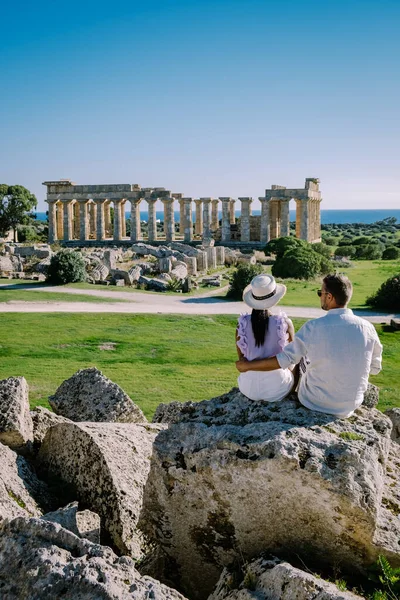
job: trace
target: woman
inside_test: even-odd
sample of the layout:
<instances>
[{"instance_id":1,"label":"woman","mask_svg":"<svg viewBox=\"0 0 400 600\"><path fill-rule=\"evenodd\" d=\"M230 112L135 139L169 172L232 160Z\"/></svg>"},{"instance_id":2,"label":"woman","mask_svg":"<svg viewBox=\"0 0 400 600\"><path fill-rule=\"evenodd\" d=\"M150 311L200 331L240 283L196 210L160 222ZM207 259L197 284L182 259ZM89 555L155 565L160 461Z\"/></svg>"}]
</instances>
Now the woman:
<instances>
[{"instance_id":1,"label":"woman","mask_svg":"<svg viewBox=\"0 0 400 600\"><path fill-rule=\"evenodd\" d=\"M246 314L239 317L236 333L236 342L239 359L244 358L250 360L266 358L278 354L286 344L293 340L294 330L291 320L282 312L276 315L270 314L269 309L277 304L286 293L286 286L276 283L272 275L257 275L246 288L243 293L243 300L249 307L253 309L251 314ZM250 371L240 374L238 378L238 385L241 392L251 400L280 401L292 390L294 383L294 378L290 369L279 369L274 371Z\"/></svg>"}]
</instances>

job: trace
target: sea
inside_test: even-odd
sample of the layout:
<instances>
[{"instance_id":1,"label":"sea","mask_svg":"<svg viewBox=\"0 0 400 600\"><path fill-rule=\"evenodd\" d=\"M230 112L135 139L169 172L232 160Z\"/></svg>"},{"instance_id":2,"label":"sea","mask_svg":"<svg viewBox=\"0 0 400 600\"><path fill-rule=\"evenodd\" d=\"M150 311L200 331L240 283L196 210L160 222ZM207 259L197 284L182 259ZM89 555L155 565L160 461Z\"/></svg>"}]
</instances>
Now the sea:
<instances>
[{"instance_id":1,"label":"sea","mask_svg":"<svg viewBox=\"0 0 400 600\"><path fill-rule=\"evenodd\" d=\"M353 224L357 223L364 224L371 224L389 217L395 217L400 224L400 209L380 209L358 210L325 210L321 209L321 224ZM47 217L46 212L36 212L36 219L46 221ZM142 221L148 221L148 215L146 211L140 211L140 217ZM164 211L156 211L157 220L164 221ZM296 215L295 210L290 210L290 220L295 221ZM175 221L179 223L180 217L180 212L175 210ZM260 215L260 210L253 210L253 216ZM236 217L240 217L240 210L235 212ZM193 211L193 222L195 219L195 211ZM130 215L127 211L126 218L129 218ZM221 211L218 216L221 220Z\"/></svg>"}]
</instances>

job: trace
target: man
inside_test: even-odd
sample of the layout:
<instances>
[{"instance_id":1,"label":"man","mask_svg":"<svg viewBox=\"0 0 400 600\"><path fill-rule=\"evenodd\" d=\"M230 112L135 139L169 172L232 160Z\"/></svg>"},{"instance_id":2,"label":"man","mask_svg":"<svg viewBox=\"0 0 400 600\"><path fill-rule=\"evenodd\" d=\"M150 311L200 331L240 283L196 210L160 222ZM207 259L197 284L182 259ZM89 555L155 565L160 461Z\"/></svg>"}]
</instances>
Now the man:
<instances>
[{"instance_id":1,"label":"man","mask_svg":"<svg viewBox=\"0 0 400 600\"><path fill-rule=\"evenodd\" d=\"M295 336L294 340L286 346L277 356L265 359L252 361L240 360L235 364L241 373L249 370L264 371L286 368L292 364L300 364L300 382L298 388L299 401L309 409L334 415L342 418L350 416L356 408L362 404L364 393L367 387L369 374L377 374L381 369L382 346L375 329L371 323L354 315L347 305L352 295L352 285L349 279L342 275L327 275L323 280L322 289L317 291L322 307L328 314L322 318L311 320L304 324Z\"/></svg>"}]
</instances>

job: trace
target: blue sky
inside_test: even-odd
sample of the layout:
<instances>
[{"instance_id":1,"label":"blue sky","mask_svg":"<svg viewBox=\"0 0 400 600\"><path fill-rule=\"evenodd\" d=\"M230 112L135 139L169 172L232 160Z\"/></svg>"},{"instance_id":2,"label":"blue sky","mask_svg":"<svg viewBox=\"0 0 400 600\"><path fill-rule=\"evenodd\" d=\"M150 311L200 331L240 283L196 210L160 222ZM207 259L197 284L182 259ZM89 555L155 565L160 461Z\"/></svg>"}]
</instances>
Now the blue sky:
<instances>
[{"instance_id":1,"label":"blue sky","mask_svg":"<svg viewBox=\"0 0 400 600\"><path fill-rule=\"evenodd\" d=\"M46 208L44 180L67 178L81 184L110 183L138 183L144 187L159 186L194 197L207 196L261 196L272 183L302 188L305 177L320 177L324 202L321 208L400 208L400 68L400 3L396 0L279 0L204 0L92 1L46 2L39 0L35 3L24 1L3 6L0 63L3 84L0 99L0 182L25 185L38 196L40 210Z\"/></svg>"}]
</instances>

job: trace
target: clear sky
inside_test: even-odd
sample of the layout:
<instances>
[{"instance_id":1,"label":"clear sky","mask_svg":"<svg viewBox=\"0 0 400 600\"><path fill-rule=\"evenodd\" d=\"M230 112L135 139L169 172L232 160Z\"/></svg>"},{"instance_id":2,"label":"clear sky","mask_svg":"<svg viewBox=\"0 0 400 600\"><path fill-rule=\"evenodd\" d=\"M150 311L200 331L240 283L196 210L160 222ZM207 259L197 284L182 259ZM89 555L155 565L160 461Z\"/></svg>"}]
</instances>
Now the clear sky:
<instances>
[{"instance_id":1,"label":"clear sky","mask_svg":"<svg viewBox=\"0 0 400 600\"><path fill-rule=\"evenodd\" d=\"M113 183L137 183L145 187L164 187L194 198L202 196L260 196L273 184L302 188L305 177L320 177L324 208L400 208L400 0L154 0L134 1L71 0L67 2L22 0L2 4L2 31L0 39L0 70L3 78L0 99L0 182L25 185L38 196L40 210L45 210L43 181L67 177L80 184Z\"/></svg>"}]
</instances>

